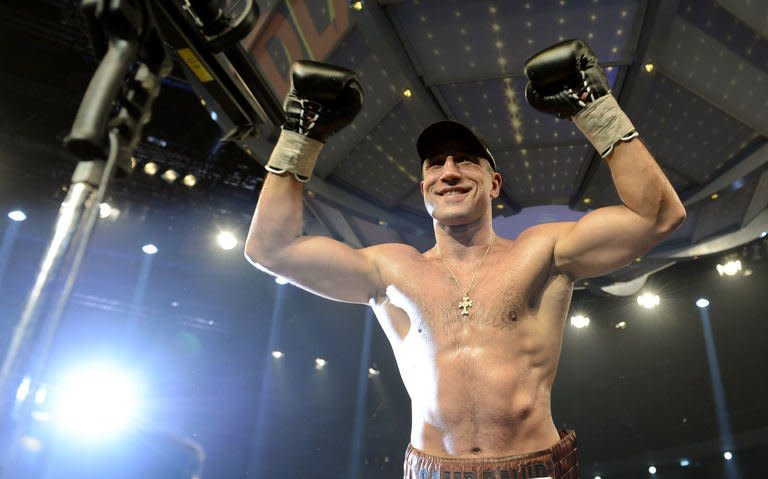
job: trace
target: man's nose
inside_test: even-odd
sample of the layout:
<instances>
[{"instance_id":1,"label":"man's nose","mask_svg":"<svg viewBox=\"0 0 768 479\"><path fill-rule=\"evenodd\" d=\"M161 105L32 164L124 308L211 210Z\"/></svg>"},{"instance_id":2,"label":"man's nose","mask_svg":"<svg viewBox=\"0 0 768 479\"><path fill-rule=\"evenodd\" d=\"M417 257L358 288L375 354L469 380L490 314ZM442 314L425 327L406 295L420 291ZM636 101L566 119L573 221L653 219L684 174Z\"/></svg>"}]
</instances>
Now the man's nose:
<instances>
[{"instance_id":1,"label":"man's nose","mask_svg":"<svg viewBox=\"0 0 768 479\"><path fill-rule=\"evenodd\" d=\"M460 171L458 166L453 155L448 155L445 160L443 165L441 178L454 178L460 176Z\"/></svg>"}]
</instances>

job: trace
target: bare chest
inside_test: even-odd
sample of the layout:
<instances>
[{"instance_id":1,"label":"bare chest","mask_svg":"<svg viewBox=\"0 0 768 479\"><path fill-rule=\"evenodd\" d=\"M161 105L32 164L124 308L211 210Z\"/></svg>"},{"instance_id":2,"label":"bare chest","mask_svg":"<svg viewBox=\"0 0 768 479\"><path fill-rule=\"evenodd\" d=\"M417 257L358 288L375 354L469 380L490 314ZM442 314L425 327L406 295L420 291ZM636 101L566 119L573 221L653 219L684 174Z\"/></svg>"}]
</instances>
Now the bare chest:
<instances>
[{"instance_id":1,"label":"bare chest","mask_svg":"<svg viewBox=\"0 0 768 479\"><path fill-rule=\"evenodd\" d=\"M549 257L536 252L515 251L505 254L492 254L478 270L456 268L452 272L439 260L427 261L410 269L404 268L400 277L387 288L387 304L382 319L390 324L391 339L404 339L407 334L416 334L434 341L442 337L457 338L456 334L486 335L491 338L501 332L516 329L525 320L538 315L542 300L547 297L547 291L552 289L552 277Z\"/></svg>"}]
</instances>

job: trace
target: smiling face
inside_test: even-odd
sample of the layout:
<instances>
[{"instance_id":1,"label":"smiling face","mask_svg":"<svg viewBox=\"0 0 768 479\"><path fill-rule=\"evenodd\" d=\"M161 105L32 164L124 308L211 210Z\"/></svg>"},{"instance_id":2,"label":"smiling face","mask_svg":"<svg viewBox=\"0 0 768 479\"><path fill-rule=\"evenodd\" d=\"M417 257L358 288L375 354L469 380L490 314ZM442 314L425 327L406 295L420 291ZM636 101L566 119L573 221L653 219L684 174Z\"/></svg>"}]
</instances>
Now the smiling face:
<instances>
[{"instance_id":1,"label":"smiling face","mask_svg":"<svg viewBox=\"0 0 768 479\"><path fill-rule=\"evenodd\" d=\"M423 180L420 185L426 208L429 214L439 223L446 226L455 226L471 224L491 215L491 201L499 195L501 183L501 175L494 171L486 159L458 152L436 155L427 159L423 162Z\"/></svg>"}]
</instances>

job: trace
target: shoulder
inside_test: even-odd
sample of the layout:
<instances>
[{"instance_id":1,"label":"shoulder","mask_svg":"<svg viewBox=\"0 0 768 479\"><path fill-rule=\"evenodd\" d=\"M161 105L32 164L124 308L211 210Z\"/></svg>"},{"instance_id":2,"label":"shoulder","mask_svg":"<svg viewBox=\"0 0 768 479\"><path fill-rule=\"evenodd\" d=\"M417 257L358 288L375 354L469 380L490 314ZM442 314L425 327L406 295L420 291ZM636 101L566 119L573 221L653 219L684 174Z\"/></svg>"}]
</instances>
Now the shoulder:
<instances>
[{"instance_id":1,"label":"shoulder","mask_svg":"<svg viewBox=\"0 0 768 479\"><path fill-rule=\"evenodd\" d=\"M551 241L556 242L559 237L569 231L575 226L576 222L570 221L572 222L558 222L544 223L532 226L523 231L518 237L519 240L528 240Z\"/></svg>"},{"instance_id":2,"label":"shoulder","mask_svg":"<svg viewBox=\"0 0 768 479\"><path fill-rule=\"evenodd\" d=\"M418 261L423 258L422 254L415 248L409 245L400 243L383 243L364 248L361 250L372 262L376 264L379 271L385 271L393 267L397 268L408 262Z\"/></svg>"}]
</instances>

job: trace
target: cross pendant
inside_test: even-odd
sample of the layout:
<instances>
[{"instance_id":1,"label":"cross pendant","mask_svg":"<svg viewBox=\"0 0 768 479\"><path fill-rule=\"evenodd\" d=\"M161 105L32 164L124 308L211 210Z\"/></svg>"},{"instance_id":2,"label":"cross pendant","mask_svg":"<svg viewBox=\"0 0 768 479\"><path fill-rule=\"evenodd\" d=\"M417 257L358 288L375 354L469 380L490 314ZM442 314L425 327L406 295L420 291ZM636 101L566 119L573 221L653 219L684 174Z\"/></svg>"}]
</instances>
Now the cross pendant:
<instances>
[{"instance_id":1,"label":"cross pendant","mask_svg":"<svg viewBox=\"0 0 768 479\"><path fill-rule=\"evenodd\" d=\"M462 299L458 306L461 311L461 315L467 317L470 315L470 311L469 311L473 304L471 299L469 297L466 293L462 298Z\"/></svg>"}]
</instances>

